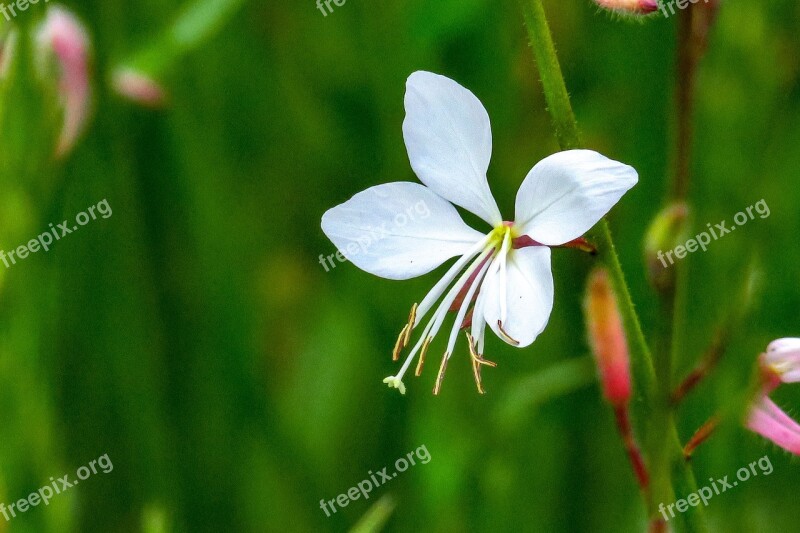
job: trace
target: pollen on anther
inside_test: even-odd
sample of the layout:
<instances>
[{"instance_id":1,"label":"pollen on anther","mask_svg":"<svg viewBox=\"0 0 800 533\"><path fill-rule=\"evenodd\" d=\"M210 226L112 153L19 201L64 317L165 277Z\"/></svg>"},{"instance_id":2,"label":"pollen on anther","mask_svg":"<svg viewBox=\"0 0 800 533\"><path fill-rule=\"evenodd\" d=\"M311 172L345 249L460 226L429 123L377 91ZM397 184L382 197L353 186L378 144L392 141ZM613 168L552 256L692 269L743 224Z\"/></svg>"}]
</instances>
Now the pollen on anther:
<instances>
[{"instance_id":1,"label":"pollen on anther","mask_svg":"<svg viewBox=\"0 0 800 533\"><path fill-rule=\"evenodd\" d=\"M406 324L401 331L399 335L393 350L392 359L394 361L398 361L400 353L405 346L407 342L405 340L407 337L407 333L409 326Z\"/></svg>"},{"instance_id":2,"label":"pollen on anther","mask_svg":"<svg viewBox=\"0 0 800 533\"><path fill-rule=\"evenodd\" d=\"M415 372L415 376L419 377L421 375L424 362L427 351L432 340L432 337L428 336L425 340L422 345L418 362Z\"/></svg>"},{"instance_id":3,"label":"pollen on anther","mask_svg":"<svg viewBox=\"0 0 800 533\"><path fill-rule=\"evenodd\" d=\"M484 365L496 367L496 363L484 359L482 355L477 353L474 340L474 339L468 331L466 334L468 342L474 378L479 394L485 394L485 390L482 385L481 372L481 366Z\"/></svg>"},{"instance_id":4,"label":"pollen on anther","mask_svg":"<svg viewBox=\"0 0 800 533\"><path fill-rule=\"evenodd\" d=\"M519 346L520 342L516 340L512 337L504 330L503 325L501 320L498 320L497 325L498 323L498 330L502 338L507 342L515 346Z\"/></svg>"},{"instance_id":5,"label":"pollen on anther","mask_svg":"<svg viewBox=\"0 0 800 533\"><path fill-rule=\"evenodd\" d=\"M410 336L415 325L418 305L417 303L414 303L411 309L408 320L407 329L405 332L404 343L404 347L407 346L410 339Z\"/></svg>"},{"instance_id":6,"label":"pollen on anther","mask_svg":"<svg viewBox=\"0 0 800 533\"><path fill-rule=\"evenodd\" d=\"M473 361L481 365L485 365L494 368L498 365L497 364L484 358L482 354L478 354L475 345L474 339L470 333L466 332L470 354Z\"/></svg>"},{"instance_id":7,"label":"pollen on anther","mask_svg":"<svg viewBox=\"0 0 800 533\"><path fill-rule=\"evenodd\" d=\"M476 359L473 359L472 362L473 373L475 381L479 394L485 394L485 390L483 389L482 384L480 372L480 365Z\"/></svg>"},{"instance_id":8,"label":"pollen on anther","mask_svg":"<svg viewBox=\"0 0 800 533\"><path fill-rule=\"evenodd\" d=\"M450 354L446 352L443 357L439 370L433 392L434 395L438 395L441 389L442 382L444 378L444 375L446 370L449 357Z\"/></svg>"}]
</instances>

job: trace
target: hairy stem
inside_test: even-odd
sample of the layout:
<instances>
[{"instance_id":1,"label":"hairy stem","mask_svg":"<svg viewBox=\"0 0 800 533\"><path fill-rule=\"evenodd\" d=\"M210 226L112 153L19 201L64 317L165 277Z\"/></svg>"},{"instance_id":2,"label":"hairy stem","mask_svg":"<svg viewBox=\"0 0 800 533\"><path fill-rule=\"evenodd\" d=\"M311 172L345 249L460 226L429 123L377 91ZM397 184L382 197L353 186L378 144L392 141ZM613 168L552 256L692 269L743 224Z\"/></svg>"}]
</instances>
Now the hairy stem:
<instances>
[{"instance_id":1,"label":"hairy stem","mask_svg":"<svg viewBox=\"0 0 800 533\"><path fill-rule=\"evenodd\" d=\"M639 415L646 423L642 429L647 437L655 432L663 436L656 444L652 438L647 439L660 463L658 473L653 472L652 486L648 508L653 523L661 522L657 507L660 502L666 504L674 500L672 475L678 475L673 484L681 492L697 486L689 466L683 460L683 451L669 406L669 383L664 394L656 394L655 368L636 313L613 242L607 222L602 220L593 231L592 236L598 247L598 258L608 270L618 300L629 345L638 397L636 403ZM564 150L579 148L582 142L541 0L521 0L522 8L530 42L540 75L547 105L554 124L559 145ZM706 527L699 513L688 518L684 524L686 531L706 531Z\"/></svg>"},{"instance_id":2,"label":"hairy stem","mask_svg":"<svg viewBox=\"0 0 800 533\"><path fill-rule=\"evenodd\" d=\"M530 45L533 50L545 95L549 113L554 124L555 134L562 151L581 147L582 143L577 123L570 101L542 3L538 0L521 0L525 22L528 32Z\"/></svg>"}]
</instances>

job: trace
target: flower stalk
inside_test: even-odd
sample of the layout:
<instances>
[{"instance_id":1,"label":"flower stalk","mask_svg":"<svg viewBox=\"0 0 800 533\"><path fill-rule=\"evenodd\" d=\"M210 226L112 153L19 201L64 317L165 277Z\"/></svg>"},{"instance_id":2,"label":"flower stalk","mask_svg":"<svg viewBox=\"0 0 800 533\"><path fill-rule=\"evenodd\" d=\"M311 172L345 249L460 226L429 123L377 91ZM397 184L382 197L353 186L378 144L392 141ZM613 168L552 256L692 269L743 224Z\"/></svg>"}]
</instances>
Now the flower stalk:
<instances>
[{"instance_id":1,"label":"flower stalk","mask_svg":"<svg viewBox=\"0 0 800 533\"><path fill-rule=\"evenodd\" d=\"M655 502L671 501L674 496L673 483L681 490L688 489L696 490L696 483L690 467L683 459L683 451L671 411L668 407L669 388L662 389L658 395L663 399L656 402L655 368L636 313L613 242L608 225L604 220L593 229L592 237L598 249L598 260L607 268L619 305L624 327L628 338L637 392L641 397L639 413L642 429L651 435L645 434L646 441L650 444L650 463L658 461L657 469L651 468L652 484L649 513L657 530L656 521L660 521ZM581 137L571 105L541 0L521 0L524 18L540 76L548 109L554 124L558 141L562 149L573 149L581 145ZM697 508L683 523L687 531L708 531L701 513ZM659 442L651 438L653 432L663 435ZM672 480L673 473L678 474L678 479Z\"/></svg>"},{"instance_id":2,"label":"flower stalk","mask_svg":"<svg viewBox=\"0 0 800 533\"><path fill-rule=\"evenodd\" d=\"M607 271L599 267L590 275L585 302L585 310L589 339L599 372L603 395L613 409L618 430L645 502L649 502L649 474L631 425L629 406L631 395L630 360L626 337L623 329L618 306L611 287Z\"/></svg>"},{"instance_id":3,"label":"flower stalk","mask_svg":"<svg viewBox=\"0 0 800 533\"><path fill-rule=\"evenodd\" d=\"M111 85L121 96L147 107L158 107L164 104L167 97L166 92L160 82L170 68L186 55L198 48L215 35L223 25L228 22L244 4L244 0L195 0L182 9L175 20L151 43L115 67L112 73Z\"/></svg>"}]
</instances>

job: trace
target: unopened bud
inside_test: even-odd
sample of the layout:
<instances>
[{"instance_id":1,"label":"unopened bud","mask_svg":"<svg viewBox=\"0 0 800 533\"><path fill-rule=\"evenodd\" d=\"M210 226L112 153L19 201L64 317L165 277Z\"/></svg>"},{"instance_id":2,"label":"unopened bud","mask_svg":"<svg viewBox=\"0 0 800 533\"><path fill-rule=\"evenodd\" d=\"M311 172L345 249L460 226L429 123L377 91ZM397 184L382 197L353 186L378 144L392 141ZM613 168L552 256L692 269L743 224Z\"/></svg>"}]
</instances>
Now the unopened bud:
<instances>
[{"instance_id":1,"label":"unopened bud","mask_svg":"<svg viewBox=\"0 0 800 533\"><path fill-rule=\"evenodd\" d=\"M603 269L597 269L590 274L585 301L585 311L590 343L599 371L604 397L614 406L626 405L631 395L631 380L628 347L619 310L607 272Z\"/></svg>"},{"instance_id":2,"label":"unopened bud","mask_svg":"<svg viewBox=\"0 0 800 533\"><path fill-rule=\"evenodd\" d=\"M37 38L41 54L46 57L50 53L54 54L59 69L60 83L60 92L63 104L63 125L56 150L57 156L62 157L70 151L86 125L90 111L91 93L89 66L90 40L82 23L68 10L60 6L52 5L48 9L45 19L38 31Z\"/></svg>"},{"instance_id":3,"label":"unopened bud","mask_svg":"<svg viewBox=\"0 0 800 533\"><path fill-rule=\"evenodd\" d=\"M658 10L658 4L656 0L595 0L596 4L605 9L624 14L639 15L644 15L652 13Z\"/></svg>"},{"instance_id":4,"label":"unopened bud","mask_svg":"<svg viewBox=\"0 0 800 533\"><path fill-rule=\"evenodd\" d=\"M645 237L645 260L650 281L656 289L662 292L669 290L675 284L675 263L679 260L674 254L675 248L680 244L684 243L689 211L685 203L679 202L668 206L658 213L649 227Z\"/></svg>"},{"instance_id":5,"label":"unopened bud","mask_svg":"<svg viewBox=\"0 0 800 533\"><path fill-rule=\"evenodd\" d=\"M155 80L143 73L130 68L120 68L113 74L112 83L114 89L117 93L126 98L141 105L152 108L157 108L163 106L166 100L166 92Z\"/></svg>"}]
</instances>

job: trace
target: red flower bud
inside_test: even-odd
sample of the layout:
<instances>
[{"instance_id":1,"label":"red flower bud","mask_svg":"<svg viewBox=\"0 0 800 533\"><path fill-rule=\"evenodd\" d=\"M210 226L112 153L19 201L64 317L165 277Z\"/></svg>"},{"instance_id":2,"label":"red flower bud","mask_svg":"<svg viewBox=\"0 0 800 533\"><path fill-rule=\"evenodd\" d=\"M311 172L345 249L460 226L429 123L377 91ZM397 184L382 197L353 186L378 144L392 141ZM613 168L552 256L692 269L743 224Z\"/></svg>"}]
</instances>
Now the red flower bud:
<instances>
[{"instance_id":1,"label":"red flower bud","mask_svg":"<svg viewBox=\"0 0 800 533\"><path fill-rule=\"evenodd\" d=\"M591 348L598 366L603 392L608 402L615 406L626 405L631 395L631 380L628 348L620 314L607 272L603 269L597 269L590 275L585 302L585 311Z\"/></svg>"}]
</instances>

